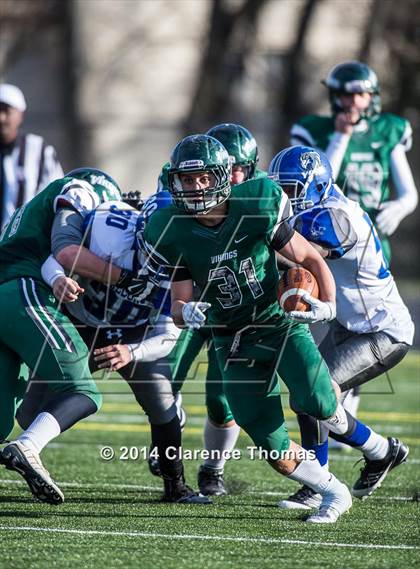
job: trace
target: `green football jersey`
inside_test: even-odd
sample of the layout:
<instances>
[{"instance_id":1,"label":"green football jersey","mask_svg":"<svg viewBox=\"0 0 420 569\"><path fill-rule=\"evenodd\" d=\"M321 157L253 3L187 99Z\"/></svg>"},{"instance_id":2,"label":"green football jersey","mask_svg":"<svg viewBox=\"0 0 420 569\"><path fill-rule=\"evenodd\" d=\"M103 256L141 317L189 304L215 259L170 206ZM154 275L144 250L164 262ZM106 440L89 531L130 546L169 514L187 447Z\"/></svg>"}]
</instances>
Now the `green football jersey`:
<instances>
[{"instance_id":1,"label":"green football jersey","mask_svg":"<svg viewBox=\"0 0 420 569\"><path fill-rule=\"evenodd\" d=\"M360 203L363 209L369 213L374 218L381 203L388 200L390 196L389 185L390 164L391 154L397 144L402 144L408 151L411 146L411 128L409 122L405 119L390 113L382 113L364 121L366 128L354 131L351 137L336 181L338 185L349 198ZM291 134L292 138L325 151L335 131L334 122L334 117L308 115L300 120L292 129Z\"/></svg>"},{"instance_id":2,"label":"green football jersey","mask_svg":"<svg viewBox=\"0 0 420 569\"><path fill-rule=\"evenodd\" d=\"M272 315L281 313L277 300L277 289L279 278L274 248L279 249L287 243L293 232L286 220L290 215L290 203L280 188L272 181L265 177L238 184L228 201L228 215L222 223L214 227L208 227L202 224L194 217L173 206L159 210L153 214L146 227L145 238L153 262L177 268L177 279L190 278L196 282L202 292L201 299L212 304L208 312L208 323L238 329L254 321L260 321Z\"/></svg>"},{"instance_id":3,"label":"green football jersey","mask_svg":"<svg viewBox=\"0 0 420 569\"><path fill-rule=\"evenodd\" d=\"M118 199L120 195L102 186L92 186L88 182L72 178L63 178L53 182L26 204L16 210L0 236L0 283L20 277L33 277L42 281L41 267L51 252L51 231L55 214L60 206L70 206L83 216L95 208L103 201L107 199Z\"/></svg>"}]
</instances>

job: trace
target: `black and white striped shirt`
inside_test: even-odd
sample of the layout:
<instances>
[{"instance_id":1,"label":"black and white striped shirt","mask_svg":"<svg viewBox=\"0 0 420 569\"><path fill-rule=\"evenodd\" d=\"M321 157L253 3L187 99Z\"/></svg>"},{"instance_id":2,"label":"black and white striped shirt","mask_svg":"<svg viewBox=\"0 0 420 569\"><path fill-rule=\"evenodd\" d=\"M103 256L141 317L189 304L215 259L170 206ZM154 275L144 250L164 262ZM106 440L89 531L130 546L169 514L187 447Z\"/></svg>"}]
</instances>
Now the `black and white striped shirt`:
<instances>
[{"instance_id":1,"label":"black and white striped shirt","mask_svg":"<svg viewBox=\"0 0 420 569\"><path fill-rule=\"evenodd\" d=\"M57 158L55 149L46 143L42 137L34 134L27 134L18 137L14 145L8 148L0 148L0 227L4 226L9 220L15 209L30 201L36 194L54 180L63 177L63 171Z\"/></svg>"}]
</instances>

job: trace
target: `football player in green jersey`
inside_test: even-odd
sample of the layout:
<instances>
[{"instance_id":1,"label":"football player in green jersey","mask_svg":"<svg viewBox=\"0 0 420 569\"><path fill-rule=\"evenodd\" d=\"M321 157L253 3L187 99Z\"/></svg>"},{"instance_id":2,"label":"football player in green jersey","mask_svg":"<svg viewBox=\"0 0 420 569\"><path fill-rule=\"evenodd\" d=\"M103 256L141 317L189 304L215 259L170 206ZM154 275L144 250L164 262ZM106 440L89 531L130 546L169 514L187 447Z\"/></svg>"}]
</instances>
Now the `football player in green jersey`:
<instances>
[{"instance_id":1,"label":"football player in green jersey","mask_svg":"<svg viewBox=\"0 0 420 569\"><path fill-rule=\"evenodd\" d=\"M204 448L211 454L199 468L198 481L200 492L205 495L226 495L224 480L225 453L231 452L236 445L240 430L234 419L225 395L223 391L222 380L211 335L211 330L205 327L198 330L191 330L187 332L187 336L183 339L182 356L176 363L176 371L174 379L175 390L179 390L186 378L196 357L203 346L207 345L208 364L206 378L206 403L208 414L204 430ZM211 128L206 134L218 140L222 143L229 155L232 168L231 173L231 185L233 186L251 179L265 177L266 173L258 168L258 149L256 140L249 130L240 125L232 123L222 123Z\"/></svg>"},{"instance_id":2,"label":"football player in green jersey","mask_svg":"<svg viewBox=\"0 0 420 569\"><path fill-rule=\"evenodd\" d=\"M2 370L0 408L0 440L4 440L12 430L19 391L19 369L22 361L32 370L31 375L49 383L49 387L55 394L25 431L14 441L6 445L0 453L0 462L23 476L35 497L50 504L60 504L65 498L42 464L38 455L48 442L80 420L98 410L101 404L101 396L89 372L87 348L70 320L58 309L57 302L49 288L44 284L40 268L51 252L51 231L54 224L67 225L69 233L80 246L84 216L104 200L120 198L120 189L112 178L100 170L85 168L72 171L62 179L56 180L24 206L16 211L3 231L0 241L0 315L3 324L0 330L0 366ZM67 260L76 263L78 272L83 272L83 263L91 270L95 262L105 277L128 287L135 281L134 276L109 265L87 251L87 256L80 255L81 270L79 271L79 260L72 257L73 244L63 248ZM83 290L79 287L73 293L79 295Z\"/></svg>"},{"instance_id":3,"label":"football player in green jersey","mask_svg":"<svg viewBox=\"0 0 420 569\"><path fill-rule=\"evenodd\" d=\"M330 161L337 184L351 200L358 201L364 210L368 212L379 232L386 259L390 261L390 248L388 238L397 228L402 220L415 209L418 201L417 192L406 154L411 146L412 131L408 121L394 114L381 112L380 88L376 74L367 65L357 61L350 61L338 65L333 68L324 82L329 91L329 96L331 107L331 116L308 115L299 120L291 129L291 144L302 144L319 148L325 152ZM389 185L391 178L397 195L391 198Z\"/></svg>"},{"instance_id":4,"label":"football player in green jersey","mask_svg":"<svg viewBox=\"0 0 420 569\"><path fill-rule=\"evenodd\" d=\"M237 185L231 197L229 154L221 143L208 135L195 135L183 139L172 152L169 185L175 205L157 211L151 218L145 232L146 244L150 257L174 271L172 282L172 313L176 324L198 329L207 323L211 328L217 360L222 373L224 392L235 420L250 436L261 453L276 471L298 482L303 482L323 495L321 507L306 520L315 523L332 523L351 507L351 497L347 487L323 469L317 461L309 459L298 445L289 439L281 406L278 374L298 401L298 407L327 422L339 432L346 427L342 422L345 414L337 398L328 370L315 345L308 329L299 322L329 321L335 317L335 286L331 273L322 258L305 239L293 231L287 221L290 214L290 205L286 196L275 183L264 177ZM320 299L309 298L310 310L304 314L293 312L286 318L277 301L278 274L275 251L310 270L316 277L320 287ZM193 282L197 283L202 292L200 301L193 301Z\"/></svg>"}]
</instances>

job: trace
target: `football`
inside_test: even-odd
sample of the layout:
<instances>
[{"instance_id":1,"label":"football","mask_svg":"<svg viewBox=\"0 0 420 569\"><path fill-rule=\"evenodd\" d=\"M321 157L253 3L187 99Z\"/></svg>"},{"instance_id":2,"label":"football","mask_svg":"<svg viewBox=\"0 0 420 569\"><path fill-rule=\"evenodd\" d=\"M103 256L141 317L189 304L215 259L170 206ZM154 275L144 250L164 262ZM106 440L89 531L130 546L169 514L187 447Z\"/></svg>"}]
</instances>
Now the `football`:
<instances>
[{"instance_id":1,"label":"football","mask_svg":"<svg viewBox=\"0 0 420 569\"><path fill-rule=\"evenodd\" d=\"M281 307L287 312L294 311L308 311L310 308L309 304L300 298L305 292L318 299L319 294L319 289L318 284L313 274L304 268L296 267L285 271L279 283L278 292L278 299Z\"/></svg>"}]
</instances>

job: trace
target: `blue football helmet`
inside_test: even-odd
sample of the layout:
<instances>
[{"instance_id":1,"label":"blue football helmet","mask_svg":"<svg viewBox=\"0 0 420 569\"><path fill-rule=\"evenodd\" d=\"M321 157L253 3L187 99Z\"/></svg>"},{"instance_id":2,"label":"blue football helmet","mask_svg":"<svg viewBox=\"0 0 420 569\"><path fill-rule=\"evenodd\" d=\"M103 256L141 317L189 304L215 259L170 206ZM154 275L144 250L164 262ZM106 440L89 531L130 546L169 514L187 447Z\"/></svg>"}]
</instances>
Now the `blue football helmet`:
<instances>
[{"instance_id":1,"label":"blue football helmet","mask_svg":"<svg viewBox=\"0 0 420 569\"><path fill-rule=\"evenodd\" d=\"M305 146L293 146L280 151L271 161L268 172L268 176L281 185L282 189L286 192L295 211L311 208L325 198L333 187L334 182L332 169L327 156L323 153L311 147Z\"/></svg>"}]
</instances>

